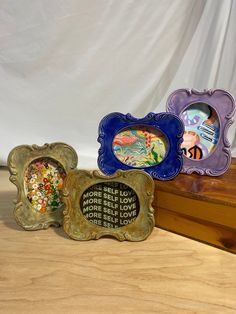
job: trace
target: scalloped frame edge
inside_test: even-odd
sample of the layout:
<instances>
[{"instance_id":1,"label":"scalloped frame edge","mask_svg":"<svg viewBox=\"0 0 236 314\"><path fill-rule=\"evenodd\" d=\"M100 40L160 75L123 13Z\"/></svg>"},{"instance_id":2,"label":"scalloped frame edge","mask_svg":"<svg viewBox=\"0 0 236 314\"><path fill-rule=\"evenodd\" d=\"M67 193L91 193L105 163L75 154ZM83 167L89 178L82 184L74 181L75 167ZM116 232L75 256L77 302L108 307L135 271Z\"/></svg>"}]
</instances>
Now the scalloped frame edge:
<instances>
[{"instance_id":1,"label":"scalloped frame edge","mask_svg":"<svg viewBox=\"0 0 236 314\"><path fill-rule=\"evenodd\" d=\"M182 135L183 137L184 128L183 123L179 117L174 114L165 112L157 113L150 112L143 118L135 118L130 113L126 114L123 114L119 112L112 112L102 118L99 125L98 132L98 141L100 144L98 160L98 166L101 171L109 176L119 169L124 170L137 169L141 169L151 175L154 179L163 180L170 180L177 176L182 169L183 161L182 153L180 146L183 140ZM140 168L133 167L125 164L118 160L114 154L112 148L112 141L116 134L118 134L122 129L140 125L144 125L153 127L160 130L167 138L170 145L168 152L163 161L155 166ZM169 128L170 124L168 125L172 121L173 130Z\"/></svg>"},{"instance_id":2,"label":"scalloped frame edge","mask_svg":"<svg viewBox=\"0 0 236 314\"><path fill-rule=\"evenodd\" d=\"M188 174L197 173L201 175L220 176L228 170L231 162L231 152L230 148L231 146L228 140L227 135L229 127L233 124L234 120L233 118L235 113L235 101L233 95L224 89L212 89L200 91L195 89L182 88L176 90L170 94L167 100L166 109L169 112L176 114L177 116L193 103L203 102L211 106L216 112L218 116L220 124L220 136L215 151L207 157L202 160L192 160L183 155L183 168L181 172ZM182 100L181 105L177 107L175 99L181 93L185 94L186 101ZM227 99L229 108L226 110L219 101L219 97ZM221 157L221 162L216 165L215 161L216 157Z\"/></svg>"},{"instance_id":3,"label":"scalloped frame edge","mask_svg":"<svg viewBox=\"0 0 236 314\"><path fill-rule=\"evenodd\" d=\"M154 210L151 205L154 197L154 183L152 179L148 174L141 170L131 170L125 171L119 170L114 174L110 176L106 176L97 170L92 171L84 170L73 170L68 175L65 181L63 192L63 200L66 205L64 212L63 210L64 217L63 228L66 234L71 238L75 240L87 240L98 239L104 236L111 236L120 241L128 240L131 241L141 241L146 239L152 231L154 227ZM132 223L118 228L107 228L93 224L86 219L83 215L80 206L80 199L85 191L91 186L105 182L120 182L130 187L138 196L140 207L138 216Z\"/></svg>"},{"instance_id":4,"label":"scalloped frame edge","mask_svg":"<svg viewBox=\"0 0 236 314\"><path fill-rule=\"evenodd\" d=\"M32 145L19 145L12 149L8 156L7 162L10 175L9 179L17 188L17 199L15 200L14 215L17 224L26 230L35 230L46 229L50 226L58 227L62 225L63 216L62 209L58 210L53 213L38 213L31 209L32 207L25 194L24 179L24 173L30 163L39 158L49 157L59 163L64 169L67 174L72 169L76 168L78 161L78 157L76 152L70 145L59 142L54 143L47 143L42 146Z\"/></svg>"}]
</instances>

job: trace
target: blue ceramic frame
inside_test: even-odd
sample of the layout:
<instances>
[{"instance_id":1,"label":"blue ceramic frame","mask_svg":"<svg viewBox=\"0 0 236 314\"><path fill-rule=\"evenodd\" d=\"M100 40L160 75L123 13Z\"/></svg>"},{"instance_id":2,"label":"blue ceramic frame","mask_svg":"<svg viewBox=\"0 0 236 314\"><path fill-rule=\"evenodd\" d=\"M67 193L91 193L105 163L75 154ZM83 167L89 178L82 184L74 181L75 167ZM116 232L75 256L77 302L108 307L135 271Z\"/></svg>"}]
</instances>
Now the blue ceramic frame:
<instances>
[{"instance_id":1,"label":"blue ceramic frame","mask_svg":"<svg viewBox=\"0 0 236 314\"><path fill-rule=\"evenodd\" d=\"M181 147L182 139L184 128L182 121L175 115L170 113L149 113L143 118L136 118L129 114L123 114L116 111L105 116L101 121L99 125L99 131L98 141L101 145L99 150L98 165L100 170L107 175L111 175L119 169L123 170L138 169L142 169L152 176L154 179L165 180L169 180L178 175L182 168L183 161ZM126 128L135 126L146 126L153 127L161 131L165 136L168 142L167 145L167 149L165 157L160 163L154 166L139 168L122 163L114 154L112 145L114 137L125 128Z\"/></svg>"},{"instance_id":2,"label":"blue ceramic frame","mask_svg":"<svg viewBox=\"0 0 236 314\"><path fill-rule=\"evenodd\" d=\"M175 114L178 116L192 104L203 103L207 104L215 110L219 119L220 131L218 142L214 151L207 157L203 159L195 160L188 158L183 154L183 167L182 172L185 173L190 174L194 172L201 175L218 176L226 172L230 165L231 161L231 157L230 144L227 138L227 133L230 126L233 122L233 118L235 113L235 103L234 98L228 91L221 89L213 89L200 91L193 89L182 88L175 91L168 97L166 108L168 112Z\"/></svg>"}]
</instances>

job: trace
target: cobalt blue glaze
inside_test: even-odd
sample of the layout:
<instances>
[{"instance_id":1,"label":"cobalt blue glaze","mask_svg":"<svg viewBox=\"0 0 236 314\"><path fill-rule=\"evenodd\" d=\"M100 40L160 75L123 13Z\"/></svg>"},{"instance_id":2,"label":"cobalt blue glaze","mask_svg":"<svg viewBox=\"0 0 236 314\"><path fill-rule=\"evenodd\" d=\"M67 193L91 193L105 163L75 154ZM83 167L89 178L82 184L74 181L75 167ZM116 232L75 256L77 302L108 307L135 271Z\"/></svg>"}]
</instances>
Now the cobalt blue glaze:
<instances>
[{"instance_id":1,"label":"cobalt blue glaze","mask_svg":"<svg viewBox=\"0 0 236 314\"><path fill-rule=\"evenodd\" d=\"M101 145L99 151L98 162L98 166L101 171L107 175L111 175L119 169L125 170L136 169L141 169L122 163L115 155L113 149L113 141L116 135L126 128L137 126L142 126L153 127L163 133L167 140L167 149L165 157L161 162L154 166L141 168L149 174L155 179L164 180L169 180L178 175L182 168L183 160L182 152L180 146L183 140L184 125L180 119L176 115L169 113L149 113L143 118L136 118L129 114L123 114L118 112L114 112L107 115L102 119L99 125L99 131L98 141Z\"/></svg>"}]
</instances>

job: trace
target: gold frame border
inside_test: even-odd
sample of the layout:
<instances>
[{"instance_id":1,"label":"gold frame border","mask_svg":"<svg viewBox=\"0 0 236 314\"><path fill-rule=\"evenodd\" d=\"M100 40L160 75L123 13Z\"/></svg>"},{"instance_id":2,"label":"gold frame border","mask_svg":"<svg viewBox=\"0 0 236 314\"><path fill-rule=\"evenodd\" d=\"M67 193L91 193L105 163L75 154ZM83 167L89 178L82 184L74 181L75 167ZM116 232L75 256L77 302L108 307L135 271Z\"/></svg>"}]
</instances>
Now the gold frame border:
<instances>
[{"instance_id":1,"label":"gold frame border","mask_svg":"<svg viewBox=\"0 0 236 314\"><path fill-rule=\"evenodd\" d=\"M31 205L26 196L24 182L24 175L25 171L31 162L33 162L35 159L47 157L53 159L61 164L67 174L72 169L76 168L78 161L77 153L72 147L64 143L57 142L49 144L47 143L42 146L32 145L21 145L14 148L12 150L9 154L7 163L10 173L10 181L17 186L17 199L15 202L14 215L17 223L26 230L33 230L46 229L52 225L58 227L63 224L63 208L52 213L39 213L33 210Z\"/></svg>"},{"instance_id":2,"label":"gold frame border","mask_svg":"<svg viewBox=\"0 0 236 314\"><path fill-rule=\"evenodd\" d=\"M131 170L125 171L119 170L111 176L106 176L96 170L92 171L84 170L75 170L70 172L64 182L63 195L63 200L66 205L64 212L63 210L64 217L63 228L70 238L77 240L85 240L98 239L103 236L112 236L121 241L127 240L132 241L141 241L147 238L152 231L155 223L154 220L154 210L151 205L154 197L154 183L150 175L141 170ZM140 208L137 218L130 224L117 228L107 228L93 224L86 219L82 213L80 206L80 200L84 192L90 187L96 184L106 182L111 182L113 181L122 183L130 187L138 196Z\"/></svg>"}]
</instances>

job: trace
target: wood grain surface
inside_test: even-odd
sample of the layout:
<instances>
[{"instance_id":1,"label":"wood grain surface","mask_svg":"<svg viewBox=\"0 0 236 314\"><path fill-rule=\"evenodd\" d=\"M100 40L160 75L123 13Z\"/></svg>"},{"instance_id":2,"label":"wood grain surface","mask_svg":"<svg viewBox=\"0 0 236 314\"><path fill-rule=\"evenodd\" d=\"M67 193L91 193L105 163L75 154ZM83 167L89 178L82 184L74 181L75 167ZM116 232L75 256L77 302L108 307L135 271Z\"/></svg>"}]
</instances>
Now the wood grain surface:
<instances>
[{"instance_id":1,"label":"wood grain surface","mask_svg":"<svg viewBox=\"0 0 236 314\"><path fill-rule=\"evenodd\" d=\"M236 313L236 256L226 252L156 228L147 240L139 243L121 242L108 238L104 238L98 241L78 242L71 240L64 234L62 229L53 228L41 231L25 231L16 225L13 215L13 200L16 194L15 187L8 182L8 171L1 169L0 174L0 314L29 313L70 313L89 314L104 313L108 314L145 313L218 313L223 314Z\"/></svg>"},{"instance_id":2,"label":"wood grain surface","mask_svg":"<svg viewBox=\"0 0 236 314\"><path fill-rule=\"evenodd\" d=\"M203 176L196 174L189 175L185 174L181 174L176 177L170 181L155 181L156 187L159 191L163 191L180 195L184 197L195 199L199 199L203 201L234 207L236 211L236 158L232 158L232 161L230 167L226 173L218 177Z\"/></svg>"},{"instance_id":3,"label":"wood grain surface","mask_svg":"<svg viewBox=\"0 0 236 314\"><path fill-rule=\"evenodd\" d=\"M214 177L206 176L181 174L171 181L165 182L155 181L155 196L153 206L156 209L155 214L155 220L156 226L164 229L170 231L210 244L231 252L236 253L236 158L232 158L232 162L229 170L223 175L219 177Z\"/></svg>"}]
</instances>

